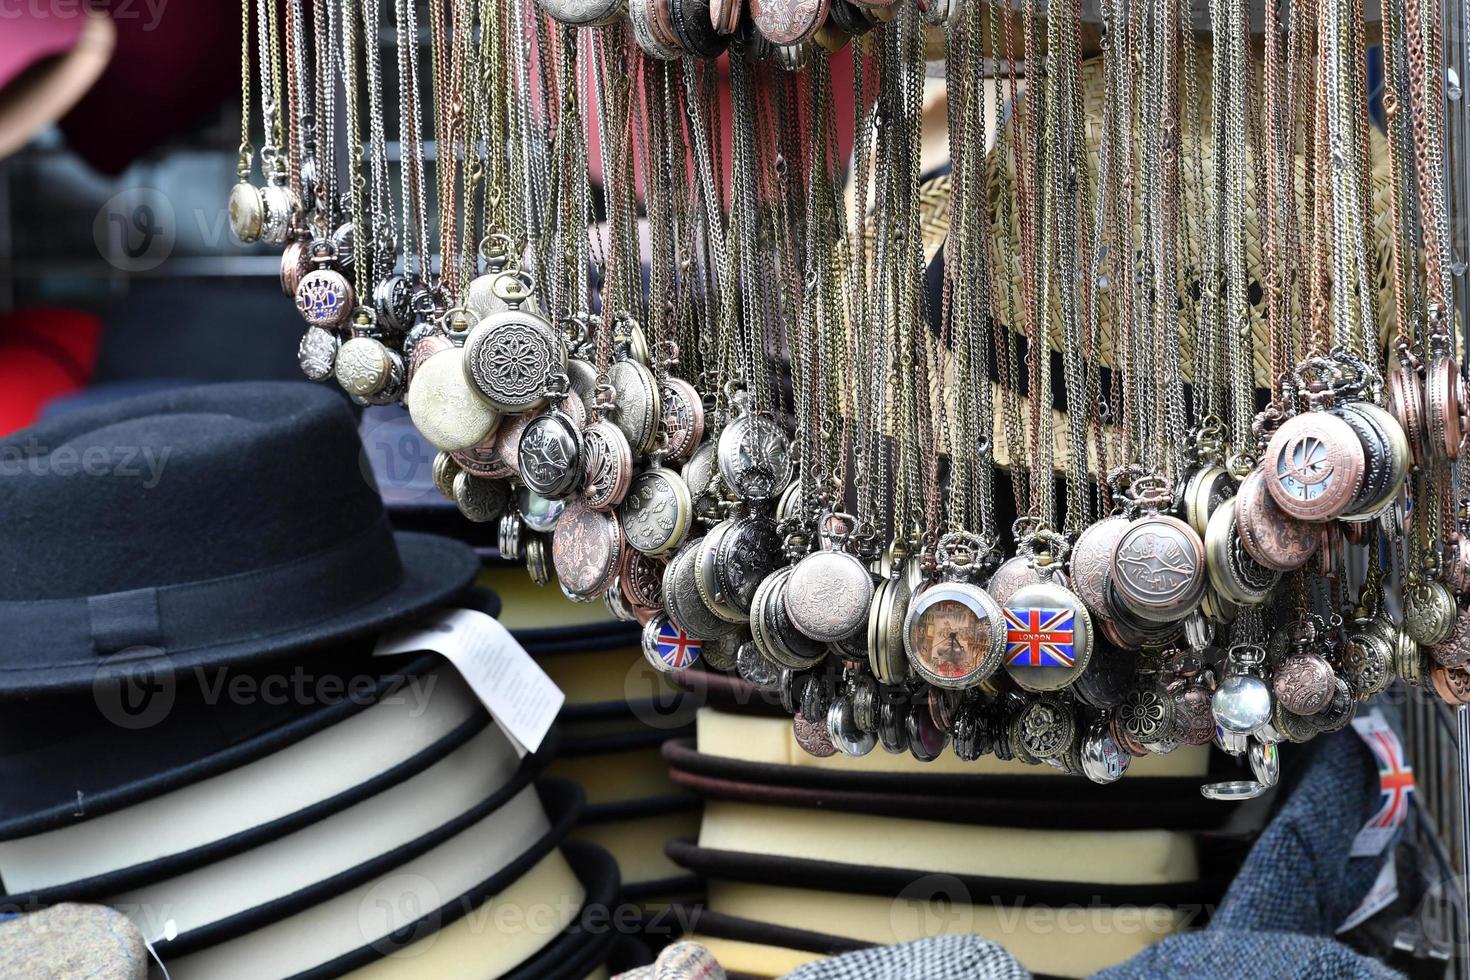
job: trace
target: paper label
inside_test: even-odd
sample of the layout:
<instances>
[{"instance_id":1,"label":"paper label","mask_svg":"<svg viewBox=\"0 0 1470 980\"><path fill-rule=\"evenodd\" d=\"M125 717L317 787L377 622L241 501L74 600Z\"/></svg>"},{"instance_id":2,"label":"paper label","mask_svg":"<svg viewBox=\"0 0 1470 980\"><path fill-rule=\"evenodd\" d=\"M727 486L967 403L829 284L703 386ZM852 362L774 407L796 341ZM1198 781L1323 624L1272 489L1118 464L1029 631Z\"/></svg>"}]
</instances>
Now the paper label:
<instances>
[{"instance_id":1,"label":"paper label","mask_svg":"<svg viewBox=\"0 0 1470 980\"><path fill-rule=\"evenodd\" d=\"M1395 855L1391 853L1381 869L1376 880L1360 904L1336 930L1339 935L1346 932L1371 918L1394 901L1398 897L1396 864Z\"/></svg>"},{"instance_id":2,"label":"paper label","mask_svg":"<svg viewBox=\"0 0 1470 980\"><path fill-rule=\"evenodd\" d=\"M489 615L476 610L452 609L437 613L411 628L387 633L380 637L374 653L380 656L420 651L438 652L454 665L522 757L539 748L566 698L563 693L505 627Z\"/></svg>"},{"instance_id":3,"label":"paper label","mask_svg":"<svg viewBox=\"0 0 1470 980\"><path fill-rule=\"evenodd\" d=\"M1370 712L1351 721L1354 729L1373 753L1378 766L1380 795L1378 808L1355 838L1350 853L1351 857L1379 856L1406 820L1415 785L1413 772L1407 763L1399 737L1376 707Z\"/></svg>"}]
</instances>

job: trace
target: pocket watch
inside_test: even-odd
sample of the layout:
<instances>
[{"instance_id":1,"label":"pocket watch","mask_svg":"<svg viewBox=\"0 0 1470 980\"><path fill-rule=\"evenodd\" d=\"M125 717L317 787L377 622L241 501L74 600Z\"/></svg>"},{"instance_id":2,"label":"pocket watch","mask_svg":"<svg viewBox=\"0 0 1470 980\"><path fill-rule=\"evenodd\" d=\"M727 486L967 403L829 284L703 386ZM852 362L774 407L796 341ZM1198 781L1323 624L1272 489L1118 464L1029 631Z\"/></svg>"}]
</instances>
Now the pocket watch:
<instances>
[{"instance_id":1,"label":"pocket watch","mask_svg":"<svg viewBox=\"0 0 1470 980\"><path fill-rule=\"evenodd\" d=\"M1306 564L1319 547L1322 540L1316 525L1285 513L1265 487L1265 473L1259 468L1252 471L1242 483L1236 495L1235 522L1242 546L1250 556L1267 568L1282 572L1291 571Z\"/></svg>"},{"instance_id":2,"label":"pocket watch","mask_svg":"<svg viewBox=\"0 0 1470 980\"><path fill-rule=\"evenodd\" d=\"M566 501L543 497L523 485L517 492L517 504L520 515L527 528L535 532L548 534L554 531L556 525L566 507Z\"/></svg>"},{"instance_id":3,"label":"pocket watch","mask_svg":"<svg viewBox=\"0 0 1470 980\"><path fill-rule=\"evenodd\" d=\"M356 304L354 289L347 278L333 267L338 257L330 241L319 239L311 245L311 258L315 267L300 278L295 293L296 306L305 321L312 326L334 329L346 323Z\"/></svg>"},{"instance_id":4,"label":"pocket watch","mask_svg":"<svg viewBox=\"0 0 1470 980\"><path fill-rule=\"evenodd\" d=\"M1211 705L1212 691L1198 680L1179 680L1169 688L1174 704L1174 724L1172 733L1174 740L1183 745L1201 746L1209 744L1213 740L1215 732L1215 721Z\"/></svg>"},{"instance_id":5,"label":"pocket watch","mask_svg":"<svg viewBox=\"0 0 1470 980\"><path fill-rule=\"evenodd\" d=\"M662 412L659 386L652 372L645 365L630 357L625 357L610 364L606 374L607 382L615 393L615 405L610 416L612 420L623 433L632 449L641 453L648 453L654 449L658 435Z\"/></svg>"},{"instance_id":6,"label":"pocket watch","mask_svg":"<svg viewBox=\"0 0 1470 980\"><path fill-rule=\"evenodd\" d=\"M792 569L788 566L777 570L762 580L753 595L749 626L754 643L761 654L775 664L797 670L803 670L814 666L826 658L826 649L822 644L807 637L793 629L786 618L784 588Z\"/></svg>"},{"instance_id":7,"label":"pocket watch","mask_svg":"<svg viewBox=\"0 0 1470 980\"><path fill-rule=\"evenodd\" d=\"M534 293L531 284L519 274L503 273L494 280L497 293L506 303L507 308L482 319L469 333L464 343L464 366L468 379L492 405L502 412L512 414L534 411L546 403L553 376L567 374L567 354L565 342L546 319L523 305Z\"/></svg>"},{"instance_id":8,"label":"pocket watch","mask_svg":"<svg viewBox=\"0 0 1470 980\"><path fill-rule=\"evenodd\" d=\"M736 651L736 671L741 678L760 691L768 693L774 692L779 684L782 668L766 658L757 650L754 641L741 644Z\"/></svg>"},{"instance_id":9,"label":"pocket watch","mask_svg":"<svg viewBox=\"0 0 1470 980\"><path fill-rule=\"evenodd\" d=\"M1350 636L1345 644L1342 657L1343 670L1351 680L1360 698L1366 700L1388 688L1393 679L1393 644L1375 630L1364 629Z\"/></svg>"},{"instance_id":10,"label":"pocket watch","mask_svg":"<svg viewBox=\"0 0 1470 980\"><path fill-rule=\"evenodd\" d=\"M1470 663L1470 605L1460 604L1458 608L1451 630L1445 638L1429 646L1427 652L1434 661L1443 666L1457 668Z\"/></svg>"},{"instance_id":11,"label":"pocket watch","mask_svg":"<svg viewBox=\"0 0 1470 980\"><path fill-rule=\"evenodd\" d=\"M515 562L523 557L522 544L524 525L518 513L512 508L507 510L502 516L497 529L497 548L502 559Z\"/></svg>"},{"instance_id":12,"label":"pocket watch","mask_svg":"<svg viewBox=\"0 0 1470 980\"><path fill-rule=\"evenodd\" d=\"M1157 670L1140 671L1137 682L1124 696L1115 710L1115 719L1122 730L1136 742L1147 744L1159 743L1173 736L1175 726L1176 706L1174 698L1159 681Z\"/></svg>"},{"instance_id":13,"label":"pocket watch","mask_svg":"<svg viewBox=\"0 0 1470 980\"><path fill-rule=\"evenodd\" d=\"M690 491L697 516L704 519L717 519L727 493L718 465L716 442L706 441L698 446L682 469L682 474Z\"/></svg>"},{"instance_id":14,"label":"pocket watch","mask_svg":"<svg viewBox=\"0 0 1470 980\"><path fill-rule=\"evenodd\" d=\"M938 758L949 743L948 735L942 731L934 724L926 703L911 703L908 708L905 719L905 740L910 754L920 762L930 762Z\"/></svg>"},{"instance_id":15,"label":"pocket watch","mask_svg":"<svg viewBox=\"0 0 1470 980\"><path fill-rule=\"evenodd\" d=\"M690 635L707 640L735 631L735 626L716 616L704 603L698 590L694 565L702 553L704 539L698 539L685 546L665 568L662 586L664 604L671 619Z\"/></svg>"},{"instance_id":16,"label":"pocket watch","mask_svg":"<svg viewBox=\"0 0 1470 980\"><path fill-rule=\"evenodd\" d=\"M1091 722L1080 741L1080 765L1083 773L1090 781L1100 784L1110 784L1120 779L1126 774L1132 756L1113 738L1109 725L1103 719Z\"/></svg>"},{"instance_id":17,"label":"pocket watch","mask_svg":"<svg viewBox=\"0 0 1470 980\"><path fill-rule=\"evenodd\" d=\"M1431 685L1440 698L1452 706L1470 703L1470 673L1462 667L1451 667L1437 662L1430 670Z\"/></svg>"},{"instance_id":18,"label":"pocket watch","mask_svg":"<svg viewBox=\"0 0 1470 980\"><path fill-rule=\"evenodd\" d=\"M1335 684L1336 678L1332 668L1322 656L1307 650L1299 650L1287 658L1272 671L1272 689L1279 703L1288 711L1298 715L1314 715L1326 708L1336 690Z\"/></svg>"},{"instance_id":19,"label":"pocket watch","mask_svg":"<svg viewBox=\"0 0 1470 980\"><path fill-rule=\"evenodd\" d=\"M1130 612L1146 620L1164 622L1182 619L1198 607L1207 583L1204 548L1199 535L1187 523L1159 511L1168 499L1159 493L1143 503L1144 513L1130 522L1119 538L1113 554L1109 577L1115 595Z\"/></svg>"},{"instance_id":20,"label":"pocket watch","mask_svg":"<svg viewBox=\"0 0 1470 980\"><path fill-rule=\"evenodd\" d=\"M763 516L747 516L718 524L707 536L697 569L697 581L701 597L716 615L734 622L748 621L755 588L776 568L781 542L774 522Z\"/></svg>"},{"instance_id":21,"label":"pocket watch","mask_svg":"<svg viewBox=\"0 0 1470 980\"><path fill-rule=\"evenodd\" d=\"M641 640L642 650L648 663L661 673L683 670L692 666L700 659L703 645L701 641L691 636L676 625L664 613L658 613L648 620L642 629Z\"/></svg>"},{"instance_id":22,"label":"pocket watch","mask_svg":"<svg viewBox=\"0 0 1470 980\"><path fill-rule=\"evenodd\" d=\"M232 188L228 198L227 210L232 233L243 244L248 245L260 241L264 216L264 209L260 189L243 176Z\"/></svg>"},{"instance_id":23,"label":"pocket watch","mask_svg":"<svg viewBox=\"0 0 1470 980\"><path fill-rule=\"evenodd\" d=\"M835 699L828 708L826 717L827 733L832 744L845 755L855 757L866 755L871 752L877 743L876 733L864 730L855 722L853 700L846 696Z\"/></svg>"},{"instance_id":24,"label":"pocket watch","mask_svg":"<svg viewBox=\"0 0 1470 980\"><path fill-rule=\"evenodd\" d=\"M429 443L446 452L460 452L486 443L501 422L500 413L467 381L463 367L463 351L459 348L451 346L432 355L419 366L408 386L406 405L414 425Z\"/></svg>"},{"instance_id":25,"label":"pocket watch","mask_svg":"<svg viewBox=\"0 0 1470 980\"><path fill-rule=\"evenodd\" d=\"M666 0L674 32L681 48L697 58L716 59L729 47L731 37L718 33L714 28L711 16L712 0Z\"/></svg>"},{"instance_id":26,"label":"pocket watch","mask_svg":"<svg viewBox=\"0 0 1470 980\"><path fill-rule=\"evenodd\" d=\"M795 564L785 586L785 608L792 625L809 638L824 643L837 643L856 634L867 624L874 588L871 575L860 559L844 551L819 550L808 554Z\"/></svg>"},{"instance_id":27,"label":"pocket watch","mask_svg":"<svg viewBox=\"0 0 1470 980\"><path fill-rule=\"evenodd\" d=\"M905 567L901 564L893 569L889 577L880 581L876 587L870 607L868 630L868 662L874 677L881 683L892 685L904 683L909 675L909 662L904 639L904 627L912 594L911 581Z\"/></svg>"},{"instance_id":28,"label":"pocket watch","mask_svg":"<svg viewBox=\"0 0 1470 980\"><path fill-rule=\"evenodd\" d=\"M652 8L658 0L628 0L627 4L628 16L635 41L644 54L660 61L676 61L686 53L678 46L665 43L660 34L654 28Z\"/></svg>"},{"instance_id":29,"label":"pocket watch","mask_svg":"<svg viewBox=\"0 0 1470 980\"><path fill-rule=\"evenodd\" d=\"M1019 744L1030 757L1043 761L1060 758L1068 752L1076 736L1076 722L1071 710L1061 701L1055 698L1042 697L1029 700L1011 721L1010 736L1013 744Z\"/></svg>"},{"instance_id":30,"label":"pocket watch","mask_svg":"<svg viewBox=\"0 0 1470 980\"><path fill-rule=\"evenodd\" d=\"M1227 470L1215 463L1206 463L1196 467L1185 481L1179 498L1184 519L1197 534L1203 537L1212 514L1224 502L1234 496L1236 483Z\"/></svg>"},{"instance_id":31,"label":"pocket watch","mask_svg":"<svg viewBox=\"0 0 1470 980\"><path fill-rule=\"evenodd\" d=\"M622 533L615 517L592 509L574 501L564 510L553 535L553 563L559 580L564 590L574 597L589 599L606 590L618 568L623 546Z\"/></svg>"},{"instance_id":32,"label":"pocket watch","mask_svg":"<svg viewBox=\"0 0 1470 980\"><path fill-rule=\"evenodd\" d=\"M1204 541L1209 583L1235 605L1257 605L1265 602L1280 581L1280 573L1257 562L1244 547L1237 529L1236 517L1238 502L1234 499L1228 499L1212 514L1207 527Z\"/></svg>"},{"instance_id":33,"label":"pocket watch","mask_svg":"<svg viewBox=\"0 0 1470 980\"><path fill-rule=\"evenodd\" d=\"M502 481L483 479L462 470L453 477L452 487L454 499L461 513L469 520L476 523L487 523L500 517L504 512L509 499L508 487Z\"/></svg>"},{"instance_id":34,"label":"pocket watch","mask_svg":"<svg viewBox=\"0 0 1470 980\"><path fill-rule=\"evenodd\" d=\"M1043 581L1017 590L1002 608L1006 628L1004 663L1009 676L1024 689L1032 691L1058 690L1072 683L1086 668L1092 652L1092 622L1086 607L1074 593L1053 581Z\"/></svg>"},{"instance_id":35,"label":"pocket watch","mask_svg":"<svg viewBox=\"0 0 1470 980\"><path fill-rule=\"evenodd\" d=\"M677 472L662 465L656 454L651 460L650 467L634 477L620 508L620 515L626 538L631 548L648 555L664 555L678 548L687 535L693 516L693 503L688 487Z\"/></svg>"},{"instance_id":36,"label":"pocket watch","mask_svg":"<svg viewBox=\"0 0 1470 980\"><path fill-rule=\"evenodd\" d=\"M663 606L662 584L666 563L660 559L651 557L630 548L625 548L618 573L618 584L622 593L637 613L642 610L656 611ZM648 615L637 615L639 621L647 621Z\"/></svg>"},{"instance_id":37,"label":"pocket watch","mask_svg":"<svg viewBox=\"0 0 1470 980\"><path fill-rule=\"evenodd\" d=\"M1132 686L1137 655L1099 637L1094 642L1092 654L1087 667L1071 685L1071 689L1081 702L1096 709L1103 710L1115 707Z\"/></svg>"},{"instance_id":38,"label":"pocket watch","mask_svg":"<svg viewBox=\"0 0 1470 980\"><path fill-rule=\"evenodd\" d=\"M767 39L776 45L791 45L800 44L811 39L826 20L828 4L826 0L750 0L749 11L756 28Z\"/></svg>"},{"instance_id":39,"label":"pocket watch","mask_svg":"<svg viewBox=\"0 0 1470 980\"><path fill-rule=\"evenodd\" d=\"M985 589L959 579L958 568L951 554L951 541L940 542L938 560L950 580L938 581L914 595L909 603L904 622L903 643L910 667L918 676L938 687L963 688L977 685L996 671L1005 657L1006 619L999 605ZM955 542L954 546L970 550L969 542Z\"/></svg>"},{"instance_id":40,"label":"pocket watch","mask_svg":"<svg viewBox=\"0 0 1470 980\"><path fill-rule=\"evenodd\" d=\"M1129 526L1129 520L1121 515L1112 515L1090 525L1079 534L1069 554L1070 584L1073 591L1081 598L1095 618L1106 619L1109 612L1107 602L1107 582L1113 558L1118 542Z\"/></svg>"},{"instance_id":41,"label":"pocket watch","mask_svg":"<svg viewBox=\"0 0 1470 980\"><path fill-rule=\"evenodd\" d=\"M551 499L567 499L577 489L583 477L583 432L573 419L559 408L559 400L566 395L564 391L558 396L558 403L551 411L534 417L522 431L518 446L518 469L521 479L532 492Z\"/></svg>"},{"instance_id":42,"label":"pocket watch","mask_svg":"<svg viewBox=\"0 0 1470 980\"><path fill-rule=\"evenodd\" d=\"M463 470L450 454L442 452L436 454L431 466L431 479L437 491L444 497L450 501L454 500L453 480L456 474Z\"/></svg>"},{"instance_id":43,"label":"pocket watch","mask_svg":"<svg viewBox=\"0 0 1470 980\"><path fill-rule=\"evenodd\" d=\"M981 701L977 696L968 695L960 699L953 712L950 722L951 747L956 757L964 761L975 761L991 749Z\"/></svg>"},{"instance_id":44,"label":"pocket watch","mask_svg":"<svg viewBox=\"0 0 1470 980\"><path fill-rule=\"evenodd\" d=\"M396 351L392 351L372 335L368 325L360 324L354 327L353 336L338 349L334 364L334 376L344 391L356 398L381 402L401 394L406 374L401 357ZM359 311L359 316L368 317L367 311Z\"/></svg>"},{"instance_id":45,"label":"pocket watch","mask_svg":"<svg viewBox=\"0 0 1470 980\"><path fill-rule=\"evenodd\" d=\"M1388 464L1375 467L1384 474L1379 484L1378 492L1365 499L1362 506L1353 508L1355 512L1343 515L1344 520L1371 520L1383 512L1401 493L1412 462L1412 457L1407 438L1397 420L1387 411L1375 404L1365 401L1349 402L1342 410L1347 420L1354 414L1364 419L1376 445L1381 445ZM1370 441L1364 438L1365 449Z\"/></svg>"},{"instance_id":46,"label":"pocket watch","mask_svg":"<svg viewBox=\"0 0 1470 980\"><path fill-rule=\"evenodd\" d=\"M1361 486L1350 505L1339 517L1345 521L1362 521L1374 519L1392 500L1400 489L1408 468L1408 460L1395 458L1393 443L1376 418L1358 408L1361 402L1353 402L1330 409L1329 413L1347 423L1363 447L1364 473Z\"/></svg>"},{"instance_id":47,"label":"pocket watch","mask_svg":"<svg viewBox=\"0 0 1470 980\"><path fill-rule=\"evenodd\" d=\"M298 363L305 377L318 383L334 376L335 359L341 343L339 337L331 331L321 327L312 326L307 328L298 346Z\"/></svg>"},{"instance_id":48,"label":"pocket watch","mask_svg":"<svg viewBox=\"0 0 1470 980\"><path fill-rule=\"evenodd\" d=\"M705 420L703 400L693 386L682 379L669 375L660 384L660 405L662 416L662 430L664 437L664 454L669 465L681 465L690 458L703 439Z\"/></svg>"},{"instance_id":49,"label":"pocket watch","mask_svg":"<svg viewBox=\"0 0 1470 980\"><path fill-rule=\"evenodd\" d=\"M827 758L837 754L837 750L828 734L825 717L818 721L812 721L798 714L793 717L793 737L796 742L807 754L817 758Z\"/></svg>"},{"instance_id":50,"label":"pocket watch","mask_svg":"<svg viewBox=\"0 0 1470 980\"><path fill-rule=\"evenodd\" d=\"M1273 701L1271 689L1259 675L1265 660L1265 651L1259 647L1240 644L1231 648L1227 655L1225 667L1226 675L1217 688L1212 698L1212 709L1217 723L1224 732L1246 735L1272 719Z\"/></svg>"},{"instance_id":51,"label":"pocket watch","mask_svg":"<svg viewBox=\"0 0 1470 980\"><path fill-rule=\"evenodd\" d=\"M708 670L730 673L736 672L738 653L741 647L748 645L752 642L750 632L743 630L738 630L706 642L702 649L702 657Z\"/></svg>"},{"instance_id":52,"label":"pocket watch","mask_svg":"<svg viewBox=\"0 0 1470 980\"><path fill-rule=\"evenodd\" d=\"M623 8L623 0L537 0L537 5L549 16L561 23L576 26L596 26L616 22Z\"/></svg>"},{"instance_id":53,"label":"pocket watch","mask_svg":"<svg viewBox=\"0 0 1470 980\"><path fill-rule=\"evenodd\" d=\"M1426 447L1431 457L1453 462L1459 458L1465 435L1464 414L1467 402L1463 377L1452 353L1442 350L1432 355L1426 368L1423 382Z\"/></svg>"},{"instance_id":54,"label":"pocket watch","mask_svg":"<svg viewBox=\"0 0 1470 980\"><path fill-rule=\"evenodd\" d=\"M1409 586L1404 595L1403 630L1417 645L1427 647L1444 641L1452 635L1458 618L1458 609L1453 594L1442 583L1432 580L1422 580Z\"/></svg>"},{"instance_id":55,"label":"pocket watch","mask_svg":"<svg viewBox=\"0 0 1470 980\"><path fill-rule=\"evenodd\" d=\"M280 174L273 174L260 189L261 215L260 240L273 245L281 245L286 242L294 216L298 212L297 202L288 185Z\"/></svg>"},{"instance_id":56,"label":"pocket watch","mask_svg":"<svg viewBox=\"0 0 1470 980\"><path fill-rule=\"evenodd\" d=\"M633 481L633 453L622 431L615 425L599 414L595 421L584 429L582 434L585 463L585 473L581 490L583 502L595 509L611 510L623 503ZM580 405L580 400L572 395L564 402Z\"/></svg>"},{"instance_id":57,"label":"pocket watch","mask_svg":"<svg viewBox=\"0 0 1470 980\"><path fill-rule=\"evenodd\" d=\"M1424 461L1428 450L1423 410L1423 387L1419 371L1419 362L1407 346L1401 344L1397 349L1396 356L1391 356L1388 381L1389 409L1398 422L1408 441L1413 459L1417 462Z\"/></svg>"},{"instance_id":58,"label":"pocket watch","mask_svg":"<svg viewBox=\"0 0 1470 980\"><path fill-rule=\"evenodd\" d=\"M1301 520L1320 522L1335 519L1349 509L1362 487L1365 467L1364 447L1351 427L1341 419L1324 411L1307 411L1289 418L1275 432L1267 446L1262 463L1266 488L1284 512Z\"/></svg>"},{"instance_id":59,"label":"pocket watch","mask_svg":"<svg viewBox=\"0 0 1470 980\"><path fill-rule=\"evenodd\" d=\"M719 434L716 457L720 474L726 487L738 496L748 500L763 500L778 496L791 481L793 467L786 433L771 416L749 410L745 398L737 396L734 409L735 415Z\"/></svg>"},{"instance_id":60,"label":"pocket watch","mask_svg":"<svg viewBox=\"0 0 1470 980\"><path fill-rule=\"evenodd\" d=\"M550 546L546 535L534 534L528 537L525 544L525 558L529 579L539 588L549 584L553 573L551 561Z\"/></svg>"},{"instance_id":61,"label":"pocket watch","mask_svg":"<svg viewBox=\"0 0 1470 980\"><path fill-rule=\"evenodd\" d=\"M304 232L293 236L286 244L281 256L279 280L283 294L294 298L301 279L313 269L309 237Z\"/></svg>"}]
</instances>

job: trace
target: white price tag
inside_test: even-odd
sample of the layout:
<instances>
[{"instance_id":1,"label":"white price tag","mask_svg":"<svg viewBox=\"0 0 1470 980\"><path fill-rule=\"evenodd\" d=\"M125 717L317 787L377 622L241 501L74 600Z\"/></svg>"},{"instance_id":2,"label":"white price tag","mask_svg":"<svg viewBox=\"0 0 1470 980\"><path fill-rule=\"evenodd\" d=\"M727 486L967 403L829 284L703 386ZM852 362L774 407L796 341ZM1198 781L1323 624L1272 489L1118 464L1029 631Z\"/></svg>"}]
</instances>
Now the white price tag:
<instances>
[{"instance_id":1,"label":"white price tag","mask_svg":"<svg viewBox=\"0 0 1470 980\"><path fill-rule=\"evenodd\" d=\"M412 628L383 634L374 650L375 655L384 656L424 650L440 653L454 665L522 756L538 750L566 697L506 628L491 616L477 610L451 609L440 612Z\"/></svg>"}]
</instances>

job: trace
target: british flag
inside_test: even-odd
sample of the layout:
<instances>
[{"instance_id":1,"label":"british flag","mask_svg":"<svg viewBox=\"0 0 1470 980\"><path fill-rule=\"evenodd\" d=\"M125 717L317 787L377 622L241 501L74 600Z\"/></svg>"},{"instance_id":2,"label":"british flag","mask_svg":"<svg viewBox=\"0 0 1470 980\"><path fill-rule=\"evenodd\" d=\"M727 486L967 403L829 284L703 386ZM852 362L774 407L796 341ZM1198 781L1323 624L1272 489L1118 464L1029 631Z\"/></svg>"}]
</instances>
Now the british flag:
<instances>
[{"instance_id":1,"label":"british flag","mask_svg":"<svg viewBox=\"0 0 1470 980\"><path fill-rule=\"evenodd\" d=\"M1407 764L1402 746L1396 734L1390 728L1371 732L1369 736L1373 743L1379 769L1381 801L1379 811L1369 820L1368 827L1395 827L1403 823L1407 815L1409 804L1409 794L1414 791L1415 781L1412 770Z\"/></svg>"},{"instance_id":2,"label":"british flag","mask_svg":"<svg viewBox=\"0 0 1470 980\"><path fill-rule=\"evenodd\" d=\"M658 631L655 645L658 656L670 669L682 669L691 665L699 658L702 647L700 641L688 635L671 621L664 619Z\"/></svg>"},{"instance_id":3,"label":"british flag","mask_svg":"<svg viewBox=\"0 0 1470 980\"><path fill-rule=\"evenodd\" d=\"M1007 645L1006 664L1033 667L1072 667L1075 662L1075 610L1069 608L1059 609L1034 607L1014 609L1008 607L1003 610L1007 628Z\"/></svg>"}]
</instances>

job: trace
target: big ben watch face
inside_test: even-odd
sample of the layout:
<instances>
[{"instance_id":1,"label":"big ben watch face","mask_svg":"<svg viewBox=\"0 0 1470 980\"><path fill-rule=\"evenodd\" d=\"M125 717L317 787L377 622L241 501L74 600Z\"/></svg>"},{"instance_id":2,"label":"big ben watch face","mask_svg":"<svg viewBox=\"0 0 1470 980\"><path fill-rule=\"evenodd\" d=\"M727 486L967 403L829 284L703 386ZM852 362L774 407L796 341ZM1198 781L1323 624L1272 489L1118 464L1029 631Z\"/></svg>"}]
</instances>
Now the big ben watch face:
<instances>
[{"instance_id":1,"label":"big ben watch face","mask_svg":"<svg viewBox=\"0 0 1470 980\"><path fill-rule=\"evenodd\" d=\"M936 686L954 688L974 686L999 668L1002 625L997 604L982 589L963 583L938 583L919 595L910 607L905 627L904 641L911 665L918 674Z\"/></svg>"}]
</instances>

